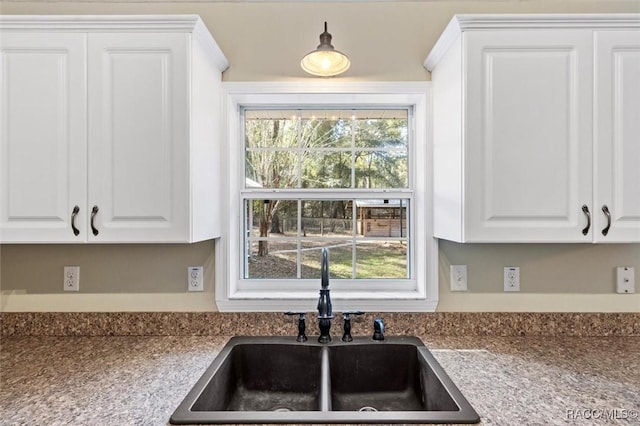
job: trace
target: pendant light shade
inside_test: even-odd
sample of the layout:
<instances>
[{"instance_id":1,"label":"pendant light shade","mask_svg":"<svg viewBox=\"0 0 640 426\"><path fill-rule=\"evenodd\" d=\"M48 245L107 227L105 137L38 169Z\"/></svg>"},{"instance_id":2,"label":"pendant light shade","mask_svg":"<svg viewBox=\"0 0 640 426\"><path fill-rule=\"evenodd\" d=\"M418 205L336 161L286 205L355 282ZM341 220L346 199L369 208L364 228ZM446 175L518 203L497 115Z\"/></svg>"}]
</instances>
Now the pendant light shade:
<instances>
[{"instance_id":1,"label":"pendant light shade","mask_svg":"<svg viewBox=\"0 0 640 426\"><path fill-rule=\"evenodd\" d=\"M304 71L315 76L329 77L338 75L348 70L350 66L350 61L346 55L334 49L331 43L332 36L327 31L327 21L324 24L324 31L320 36L320 43L315 50L307 54L301 61L301 66Z\"/></svg>"}]
</instances>

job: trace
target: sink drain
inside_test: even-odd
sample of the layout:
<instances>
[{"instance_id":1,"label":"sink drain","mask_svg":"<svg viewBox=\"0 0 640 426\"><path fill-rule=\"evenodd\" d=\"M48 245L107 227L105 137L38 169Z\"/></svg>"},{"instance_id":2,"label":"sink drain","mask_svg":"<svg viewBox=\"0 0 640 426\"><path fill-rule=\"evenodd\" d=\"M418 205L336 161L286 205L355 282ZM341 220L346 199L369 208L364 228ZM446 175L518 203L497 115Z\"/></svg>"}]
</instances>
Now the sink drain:
<instances>
[{"instance_id":1,"label":"sink drain","mask_svg":"<svg viewBox=\"0 0 640 426\"><path fill-rule=\"evenodd\" d=\"M360 412L377 412L378 410L376 408L369 406L364 406L359 409Z\"/></svg>"}]
</instances>

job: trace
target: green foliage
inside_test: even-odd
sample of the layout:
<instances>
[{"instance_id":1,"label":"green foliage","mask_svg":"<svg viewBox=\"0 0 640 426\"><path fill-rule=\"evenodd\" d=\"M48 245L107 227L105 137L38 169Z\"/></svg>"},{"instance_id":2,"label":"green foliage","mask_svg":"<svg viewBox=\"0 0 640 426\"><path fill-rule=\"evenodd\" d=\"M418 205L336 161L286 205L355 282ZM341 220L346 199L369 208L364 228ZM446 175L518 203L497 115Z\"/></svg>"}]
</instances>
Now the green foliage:
<instances>
[{"instance_id":1,"label":"green foliage","mask_svg":"<svg viewBox=\"0 0 640 426\"><path fill-rule=\"evenodd\" d=\"M263 188L403 188L408 186L408 166L407 120L394 118L386 119L303 119L297 118L270 118L250 119L245 121L246 153L246 177L256 182Z\"/></svg>"},{"instance_id":2,"label":"green foliage","mask_svg":"<svg viewBox=\"0 0 640 426\"><path fill-rule=\"evenodd\" d=\"M245 121L245 132L246 178L253 181L252 186L267 189L291 189L408 188L408 118L395 118L401 115L396 111L391 111L391 118L384 118L386 111L353 111L350 119L340 118L340 111L319 111L323 118L317 118L308 111L286 111L280 110L251 115ZM252 203L253 213L259 222L259 236L266 237L273 230L281 230L279 220L297 221L297 206L276 198ZM351 217L350 200L305 200L302 212L303 218L325 218L345 219ZM268 251L268 241L259 241L259 256L267 256Z\"/></svg>"}]
</instances>

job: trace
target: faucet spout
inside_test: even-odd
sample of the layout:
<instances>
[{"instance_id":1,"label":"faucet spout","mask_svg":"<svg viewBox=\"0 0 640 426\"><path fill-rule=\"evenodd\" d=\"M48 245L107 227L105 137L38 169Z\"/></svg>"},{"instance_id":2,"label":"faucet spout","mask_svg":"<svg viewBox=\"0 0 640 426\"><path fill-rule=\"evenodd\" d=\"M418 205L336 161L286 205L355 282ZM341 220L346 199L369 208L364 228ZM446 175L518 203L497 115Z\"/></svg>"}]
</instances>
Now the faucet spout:
<instances>
[{"instance_id":1,"label":"faucet spout","mask_svg":"<svg viewBox=\"0 0 640 426\"><path fill-rule=\"evenodd\" d=\"M331 319L333 318L331 298L330 299L329 278L328 249L324 248L322 250L321 273L321 284L320 295L317 306L319 323L320 335L318 339L319 343L327 343L331 341L330 331L331 323Z\"/></svg>"},{"instance_id":2,"label":"faucet spout","mask_svg":"<svg viewBox=\"0 0 640 426\"><path fill-rule=\"evenodd\" d=\"M328 289L329 285L329 276L328 255L328 251L327 247L322 249L321 270L321 289Z\"/></svg>"}]
</instances>

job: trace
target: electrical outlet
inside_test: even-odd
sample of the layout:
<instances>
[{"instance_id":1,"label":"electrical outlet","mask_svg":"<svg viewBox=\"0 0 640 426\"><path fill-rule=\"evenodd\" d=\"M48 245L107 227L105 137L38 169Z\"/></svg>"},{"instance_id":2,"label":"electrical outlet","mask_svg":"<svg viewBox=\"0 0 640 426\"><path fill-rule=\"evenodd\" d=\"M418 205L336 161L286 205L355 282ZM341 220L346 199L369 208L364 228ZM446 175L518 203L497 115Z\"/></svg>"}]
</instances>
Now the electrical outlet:
<instances>
[{"instance_id":1,"label":"electrical outlet","mask_svg":"<svg viewBox=\"0 0 640 426\"><path fill-rule=\"evenodd\" d=\"M450 291L467 291L467 265L450 265Z\"/></svg>"},{"instance_id":2,"label":"electrical outlet","mask_svg":"<svg viewBox=\"0 0 640 426\"><path fill-rule=\"evenodd\" d=\"M519 267L504 267L504 291L516 292L520 291L520 280Z\"/></svg>"},{"instance_id":3,"label":"electrical outlet","mask_svg":"<svg viewBox=\"0 0 640 426\"><path fill-rule=\"evenodd\" d=\"M78 266L64 266L64 272L63 291L79 291L80 267Z\"/></svg>"},{"instance_id":4,"label":"electrical outlet","mask_svg":"<svg viewBox=\"0 0 640 426\"><path fill-rule=\"evenodd\" d=\"M635 293L635 280L634 267L625 266L627 267L617 267L617 271L616 288L617 293Z\"/></svg>"},{"instance_id":5,"label":"electrical outlet","mask_svg":"<svg viewBox=\"0 0 640 426\"><path fill-rule=\"evenodd\" d=\"M204 291L203 280L203 266L198 266L196 267L188 267L188 291Z\"/></svg>"}]
</instances>

